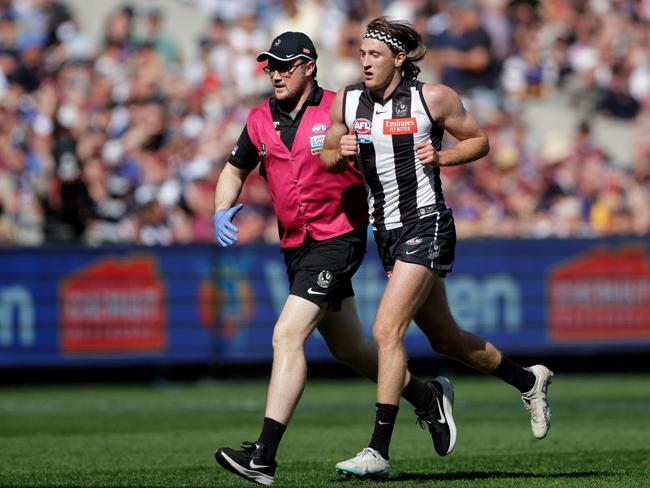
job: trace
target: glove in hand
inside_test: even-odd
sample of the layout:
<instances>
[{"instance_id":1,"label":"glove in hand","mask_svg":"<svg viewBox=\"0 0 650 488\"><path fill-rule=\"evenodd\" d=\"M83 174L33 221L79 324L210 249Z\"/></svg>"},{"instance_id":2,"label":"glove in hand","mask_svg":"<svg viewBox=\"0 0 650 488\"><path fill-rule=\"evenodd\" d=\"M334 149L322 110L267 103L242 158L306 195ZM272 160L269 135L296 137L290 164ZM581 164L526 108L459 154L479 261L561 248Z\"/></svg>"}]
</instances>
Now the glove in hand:
<instances>
[{"instance_id":1,"label":"glove in hand","mask_svg":"<svg viewBox=\"0 0 650 488\"><path fill-rule=\"evenodd\" d=\"M222 247L227 247L235 243L239 238L235 235L240 231L232 222L232 221L236 214L245 206L241 203L229 209L222 209L216 212L213 218L216 239Z\"/></svg>"}]
</instances>

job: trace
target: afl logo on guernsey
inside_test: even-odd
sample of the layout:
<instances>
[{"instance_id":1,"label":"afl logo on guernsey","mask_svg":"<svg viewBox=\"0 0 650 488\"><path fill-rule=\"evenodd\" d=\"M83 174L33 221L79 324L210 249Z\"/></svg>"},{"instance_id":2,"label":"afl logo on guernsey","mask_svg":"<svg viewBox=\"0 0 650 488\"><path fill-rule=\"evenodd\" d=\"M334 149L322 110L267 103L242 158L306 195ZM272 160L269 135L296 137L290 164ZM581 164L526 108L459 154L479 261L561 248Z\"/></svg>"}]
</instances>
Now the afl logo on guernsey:
<instances>
[{"instance_id":1,"label":"afl logo on guernsey","mask_svg":"<svg viewBox=\"0 0 650 488\"><path fill-rule=\"evenodd\" d=\"M372 138L371 134L372 124L370 120L363 118L358 118L353 121L352 126L352 130L356 133L357 137L357 142L360 144L368 144L372 142Z\"/></svg>"},{"instance_id":2,"label":"afl logo on guernsey","mask_svg":"<svg viewBox=\"0 0 650 488\"><path fill-rule=\"evenodd\" d=\"M315 134L326 132L328 127L327 128L327 124L323 123L319 123L312 126L311 132Z\"/></svg>"}]
</instances>

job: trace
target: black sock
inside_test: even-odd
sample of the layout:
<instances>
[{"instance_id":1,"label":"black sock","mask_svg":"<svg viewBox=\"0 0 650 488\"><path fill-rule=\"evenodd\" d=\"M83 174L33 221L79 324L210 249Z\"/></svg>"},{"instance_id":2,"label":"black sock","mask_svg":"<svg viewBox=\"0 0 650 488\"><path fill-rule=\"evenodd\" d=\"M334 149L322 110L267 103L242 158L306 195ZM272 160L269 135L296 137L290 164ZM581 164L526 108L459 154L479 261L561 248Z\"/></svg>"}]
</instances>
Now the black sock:
<instances>
[{"instance_id":1,"label":"black sock","mask_svg":"<svg viewBox=\"0 0 650 488\"><path fill-rule=\"evenodd\" d=\"M535 383L536 379L535 375L530 371L525 369L505 356L502 356L501 362L492 374L515 387L522 393L526 393L532 389Z\"/></svg>"},{"instance_id":2,"label":"black sock","mask_svg":"<svg viewBox=\"0 0 650 488\"><path fill-rule=\"evenodd\" d=\"M266 449L266 456L268 460L275 460L276 455L279 444L286 429L286 425L283 424L265 416L262 429L258 442L264 445Z\"/></svg>"},{"instance_id":3,"label":"black sock","mask_svg":"<svg viewBox=\"0 0 650 488\"><path fill-rule=\"evenodd\" d=\"M372 436L368 446L376 450L386 459L388 459L389 446L396 418L400 406L388 404L376 403L376 419Z\"/></svg>"},{"instance_id":4,"label":"black sock","mask_svg":"<svg viewBox=\"0 0 650 488\"><path fill-rule=\"evenodd\" d=\"M433 399L433 393L429 386L412 375L411 376L409 382L403 389L401 396L414 406L418 410L425 410Z\"/></svg>"}]
</instances>

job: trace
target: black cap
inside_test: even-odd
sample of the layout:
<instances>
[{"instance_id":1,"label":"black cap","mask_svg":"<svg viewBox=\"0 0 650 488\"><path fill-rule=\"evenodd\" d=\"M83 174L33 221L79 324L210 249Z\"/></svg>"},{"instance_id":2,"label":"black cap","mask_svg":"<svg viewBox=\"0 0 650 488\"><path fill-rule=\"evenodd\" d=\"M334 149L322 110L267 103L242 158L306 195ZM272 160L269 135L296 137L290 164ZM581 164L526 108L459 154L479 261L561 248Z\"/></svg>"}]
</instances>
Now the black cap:
<instances>
[{"instance_id":1,"label":"black cap","mask_svg":"<svg viewBox=\"0 0 650 488\"><path fill-rule=\"evenodd\" d=\"M271 48L267 51L259 53L256 59L258 62L272 58L281 61L290 61L301 57L312 60L317 60L317 54L313 43L309 37L305 34L300 32L293 32L289 31L281 34L274 39L271 44Z\"/></svg>"}]
</instances>

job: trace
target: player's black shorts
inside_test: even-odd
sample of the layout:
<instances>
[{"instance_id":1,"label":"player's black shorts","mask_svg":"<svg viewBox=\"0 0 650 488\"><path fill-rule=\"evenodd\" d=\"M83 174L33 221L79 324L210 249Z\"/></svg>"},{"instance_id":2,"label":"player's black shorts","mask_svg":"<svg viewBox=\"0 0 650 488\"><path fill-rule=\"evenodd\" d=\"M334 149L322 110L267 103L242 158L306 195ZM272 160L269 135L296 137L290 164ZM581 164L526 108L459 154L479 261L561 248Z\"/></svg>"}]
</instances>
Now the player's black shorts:
<instances>
[{"instance_id":1,"label":"player's black shorts","mask_svg":"<svg viewBox=\"0 0 650 488\"><path fill-rule=\"evenodd\" d=\"M441 206L438 210L426 209L429 214L414 222L396 229L374 232L381 261L384 268L389 276L392 271L396 260L419 264L439 271L439 275L443 277L452 270L455 257L456 233L452 210Z\"/></svg>"},{"instance_id":2,"label":"player's black shorts","mask_svg":"<svg viewBox=\"0 0 650 488\"><path fill-rule=\"evenodd\" d=\"M367 237L367 229L365 225L348 233L322 241L317 241L308 236L306 241L302 246L283 250L284 257L290 286L290 294L298 296L314 303L320 307L335 311L340 311L343 299L354 295L351 282L352 277L361 264L366 251Z\"/></svg>"}]
</instances>

